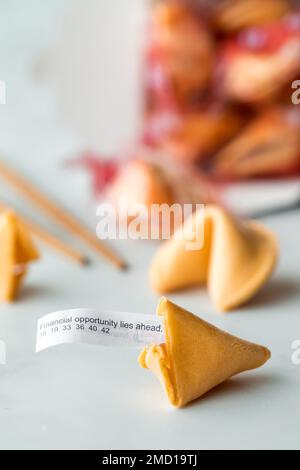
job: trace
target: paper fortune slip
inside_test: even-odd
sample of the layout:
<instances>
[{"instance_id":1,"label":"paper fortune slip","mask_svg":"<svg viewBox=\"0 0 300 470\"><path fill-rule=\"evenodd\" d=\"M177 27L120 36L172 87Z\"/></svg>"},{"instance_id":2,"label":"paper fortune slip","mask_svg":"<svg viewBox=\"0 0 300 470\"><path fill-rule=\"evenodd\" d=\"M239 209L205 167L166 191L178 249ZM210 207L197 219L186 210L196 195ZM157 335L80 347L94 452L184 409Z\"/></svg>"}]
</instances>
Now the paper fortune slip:
<instances>
[{"instance_id":1,"label":"paper fortune slip","mask_svg":"<svg viewBox=\"0 0 300 470\"><path fill-rule=\"evenodd\" d=\"M72 343L83 343L107 346L119 346L140 348L141 346L153 343L157 344L164 343L163 319L153 315L149 315L124 312L109 312L85 309L74 309L72 310L58 311L45 316L38 320L37 332L36 351L38 352L59 344Z\"/></svg>"},{"instance_id":2,"label":"paper fortune slip","mask_svg":"<svg viewBox=\"0 0 300 470\"><path fill-rule=\"evenodd\" d=\"M70 310L50 314L40 319L38 323L37 342L37 352L58 344L75 342L115 346L143 347L138 359L140 366L153 372L162 384L169 401L174 407L182 407L197 399L226 380L242 372L252 370L262 366L270 359L271 353L266 347L243 340L218 329L191 313L162 297L157 308L157 316L128 313L117 313L97 311L84 309Z\"/></svg>"}]
</instances>

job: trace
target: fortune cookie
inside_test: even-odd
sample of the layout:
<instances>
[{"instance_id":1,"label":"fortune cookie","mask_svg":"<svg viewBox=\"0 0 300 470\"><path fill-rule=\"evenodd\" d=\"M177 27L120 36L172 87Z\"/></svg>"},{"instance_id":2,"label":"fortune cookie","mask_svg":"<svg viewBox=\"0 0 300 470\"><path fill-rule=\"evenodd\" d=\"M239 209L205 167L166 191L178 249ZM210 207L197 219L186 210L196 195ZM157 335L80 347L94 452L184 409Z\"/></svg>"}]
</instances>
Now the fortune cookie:
<instances>
[{"instance_id":1,"label":"fortune cookie","mask_svg":"<svg viewBox=\"0 0 300 470\"><path fill-rule=\"evenodd\" d=\"M230 38L222 44L218 67L219 71L219 78L222 88L223 97L246 104L273 103L278 102L283 89L291 84L300 71L299 56L300 40L299 27L295 27L295 22L299 21L299 12L280 19L274 23L248 28L242 31L234 38Z\"/></svg>"},{"instance_id":2,"label":"fortune cookie","mask_svg":"<svg viewBox=\"0 0 300 470\"><path fill-rule=\"evenodd\" d=\"M181 5L177 2L155 2L153 9L148 38L149 47L148 52L148 70L150 87L150 98L154 105L160 107L170 103L174 97L184 103L188 101L193 103L193 98L202 90L207 88L213 73L214 61L214 41L204 21L192 10ZM161 78L157 81L157 73Z\"/></svg>"},{"instance_id":3,"label":"fortune cookie","mask_svg":"<svg viewBox=\"0 0 300 470\"><path fill-rule=\"evenodd\" d=\"M201 396L228 379L242 372L258 368L267 362L271 355L267 348L240 339L220 330L164 298L159 303L157 314L163 316L166 340L166 344L152 345L143 350L138 360L141 367L150 369L157 376L164 388L168 398L174 407L182 407Z\"/></svg>"},{"instance_id":4,"label":"fortune cookie","mask_svg":"<svg viewBox=\"0 0 300 470\"><path fill-rule=\"evenodd\" d=\"M298 106L278 106L270 108L266 110L256 117L245 127L243 131L219 152L216 156L213 165L213 170L215 175L227 179L239 179L256 177L277 176L290 175L288 174L299 173L300 165L300 110Z\"/></svg>"},{"instance_id":5,"label":"fortune cookie","mask_svg":"<svg viewBox=\"0 0 300 470\"><path fill-rule=\"evenodd\" d=\"M169 180L161 167L157 163L140 160L132 160L122 170L109 189L107 199L117 204L120 197L126 196L127 202L129 207L139 204L143 205L147 208L151 208L152 204L166 204L171 205L175 202L174 199L172 187Z\"/></svg>"},{"instance_id":6,"label":"fortune cookie","mask_svg":"<svg viewBox=\"0 0 300 470\"><path fill-rule=\"evenodd\" d=\"M173 237L162 245L155 256L150 268L150 278L152 286L157 292L162 293L173 291L207 283L210 295L216 307L222 311L227 311L238 307L250 299L264 284L270 276L276 264L278 248L275 235L259 223L252 221L238 221L218 206L210 205L204 211L204 215L196 213L186 221L180 233L176 232ZM191 249L194 241L199 237L199 231L203 231L203 244L199 248Z\"/></svg>"},{"instance_id":7,"label":"fortune cookie","mask_svg":"<svg viewBox=\"0 0 300 470\"><path fill-rule=\"evenodd\" d=\"M0 299L6 301L13 301L16 295L22 281L27 271L27 264L38 259L39 255L27 230L13 212L7 211L0 216Z\"/></svg>"},{"instance_id":8,"label":"fortune cookie","mask_svg":"<svg viewBox=\"0 0 300 470\"><path fill-rule=\"evenodd\" d=\"M282 18L291 11L291 3L287 0L264 0L263 2L259 0L236 0L232 1L222 2L217 1L212 3L212 21L217 30L227 34L232 34L242 30L248 27L256 27L260 25L265 25Z\"/></svg>"},{"instance_id":9,"label":"fortune cookie","mask_svg":"<svg viewBox=\"0 0 300 470\"><path fill-rule=\"evenodd\" d=\"M145 119L144 140L154 147L160 149L172 159L179 162L188 163L205 160L207 156L214 153L223 145L233 138L242 127L244 123L243 117L238 109L232 106L228 107L216 107L215 101L213 103L197 111L186 112L158 110L150 111ZM163 122L168 122L168 126L163 126Z\"/></svg>"}]
</instances>

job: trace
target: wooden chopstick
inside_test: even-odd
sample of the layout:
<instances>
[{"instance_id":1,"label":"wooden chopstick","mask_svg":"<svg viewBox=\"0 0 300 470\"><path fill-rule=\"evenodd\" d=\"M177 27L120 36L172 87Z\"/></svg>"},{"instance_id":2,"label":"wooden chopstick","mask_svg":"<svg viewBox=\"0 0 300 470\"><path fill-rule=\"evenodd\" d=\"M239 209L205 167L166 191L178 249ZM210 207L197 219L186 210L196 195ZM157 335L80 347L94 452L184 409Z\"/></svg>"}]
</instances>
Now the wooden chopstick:
<instances>
[{"instance_id":1,"label":"wooden chopstick","mask_svg":"<svg viewBox=\"0 0 300 470\"><path fill-rule=\"evenodd\" d=\"M95 236L70 214L65 211L54 203L39 190L32 185L4 163L0 160L0 175L5 181L30 200L34 204L50 217L66 229L80 238L85 242L99 254L105 258L119 269L126 269L126 263Z\"/></svg>"},{"instance_id":2,"label":"wooden chopstick","mask_svg":"<svg viewBox=\"0 0 300 470\"><path fill-rule=\"evenodd\" d=\"M35 223L18 215L19 218L23 224L29 231L34 236L57 251L68 257L77 263L81 265L88 264L88 260L86 256L66 244L45 230ZM3 206L5 205L0 204L0 212L2 212L10 208Z\"/></svg>"}]
</instances>

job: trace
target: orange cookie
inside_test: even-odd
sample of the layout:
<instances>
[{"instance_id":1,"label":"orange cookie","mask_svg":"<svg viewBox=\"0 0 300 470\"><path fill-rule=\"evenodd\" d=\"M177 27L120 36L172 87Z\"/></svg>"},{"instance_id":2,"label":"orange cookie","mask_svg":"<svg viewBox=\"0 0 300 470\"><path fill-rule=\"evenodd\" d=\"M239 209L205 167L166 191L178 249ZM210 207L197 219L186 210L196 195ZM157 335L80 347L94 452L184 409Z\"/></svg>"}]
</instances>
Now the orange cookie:
<instances>
[{"instance_id":1,"label":"orange cookie","mask_svg":"<svg viewBox=\"0 0 300 470\"><path fill-rule=\"evenodd\" d=\"M187 220L182 230L175 232L173 238L162 245L155 256L150 269L150 276L152 287L159 293L174 291L202 284L207 284L210 295L217 308L223 311L234 309L249 300L265 283L275 268L278 254L277 242L274 234L258 223L253 221L238 221L218 206L211 205L206 207L204 215L197 213ZM202 239L203 232L203 246L192 249L194 241Z\"/></svg>"},{"instance_id":2,"label":"orange cookie","mask_svg":"<svg viewBox=\"0 0 300 470\"><path fill-rule=\"evenodd\" d=\"M216 157L213 168L215 174L222 177L233 179L289 174L300 171L300 113L297 106L291 107L275 107L267 110L260 114L234 139L219 152Z\"/></svg>"},{"instance_id":3,"label":"orange cookie","mask_svg":"<svg viewBox=\"0 0 300 470\"><path fill-rule=\"evenodd\" d=\"M218 329L178 306L163 298L159 304L157 314L164 317L164 325L167 343L159 345L152 345L144 349L139 358L139 362L142 367L150 369L157 376L164 388L168 398L172 405L176 407L182 407L201 396L228 379L242 372L258 368L267 362L271 355L267 348L240 339Z\"/></svg>"},{"instance_id":4,"label":"orange cookie","mask_svg":"<svg viewBox=\"0 0 300 470\"><path fill-rule=\"evenodd\" d=\"M25 228L13 212L7 211L1 215L0 220L0 299L7 301L13 301L16 295L22 281L27 271L27 264L38 259L39 255L30 236Z\"/></svg>"}]
</instances>

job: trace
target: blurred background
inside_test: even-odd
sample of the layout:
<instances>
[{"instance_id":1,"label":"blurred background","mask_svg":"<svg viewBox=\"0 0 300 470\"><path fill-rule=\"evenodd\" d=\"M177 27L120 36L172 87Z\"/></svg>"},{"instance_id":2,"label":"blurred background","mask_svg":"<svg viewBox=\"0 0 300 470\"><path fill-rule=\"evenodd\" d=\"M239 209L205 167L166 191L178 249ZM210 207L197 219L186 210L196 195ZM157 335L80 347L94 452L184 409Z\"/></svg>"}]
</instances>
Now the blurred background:
<instances>
[{"instance_id":1,"label":"blurred background","mask_svg":"<svg viewBox=\"0 0 300 470\"><path fill-rule=\"evenodd\" d=\"M153 180L153 166L157 167L170 187L174 200L205 202L216 199L242 213L255 213L297 204L299 197L299 107L291 104L292 84L300 72L300 17L295 3L284 0L270 0L263 2L252 0L207 2L203 1L142 1L133 0L105 2L101 0L75 1L68 0L39 2L31 0L24 7L19 0L2 1L0 61L1 77L7 84L7 104L0 107L1 131L1 150L4 158L59 199L64 194L65 204L74 210L74 186L80 193L79 212L94 211L92 191L99 197L116 197L121 189L130 192L131 168L133 176L137 161L143 160L142 178ZM65 166L66 162L78 158L79 172ZM128 185L118 184L125 166ZM133 196L143 202L147 196L142 192ZM3 199L10 199L10 191L5 186ZM156 197L148 194L148 199L155 203ZM114 166L106 164L108 159L114 162ZM85 166L92 177L83 171Z\"/></svg>"}]
</instances>

